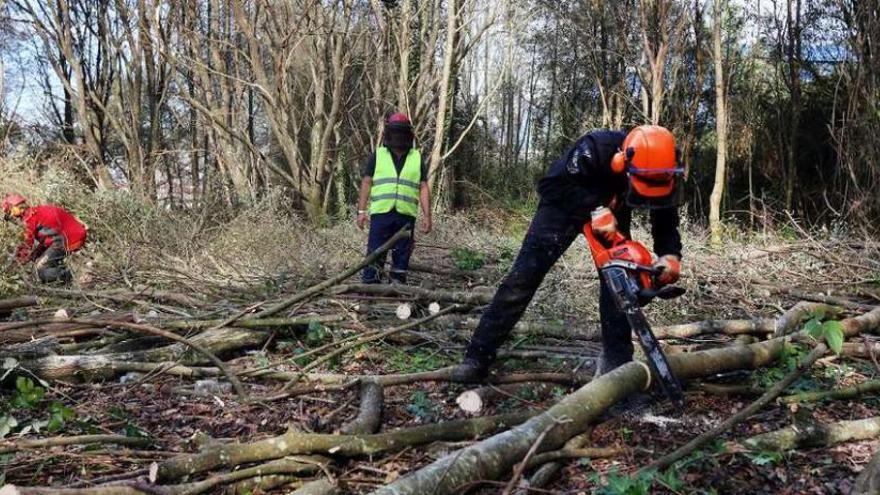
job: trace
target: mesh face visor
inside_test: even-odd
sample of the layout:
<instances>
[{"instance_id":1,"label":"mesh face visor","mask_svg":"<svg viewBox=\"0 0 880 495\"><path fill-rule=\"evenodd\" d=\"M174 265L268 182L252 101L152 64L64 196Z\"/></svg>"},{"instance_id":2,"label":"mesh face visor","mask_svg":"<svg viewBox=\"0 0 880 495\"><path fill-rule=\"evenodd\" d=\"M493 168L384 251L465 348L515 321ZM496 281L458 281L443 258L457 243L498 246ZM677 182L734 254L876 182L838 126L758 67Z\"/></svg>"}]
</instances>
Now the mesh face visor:
<instances>
[{"instance_id":1,"label":"mesh face visor","mask_svg":"<svg viewBox=\"0 0 880 495\"><path fill-rule=\"evenodd\" d=\"M626 201L628 205L635 208L658 209L678 206L681 201L679 178L685 174L685 167L658 169L638 168L630 165L627 169L628 181L628 189L626 195Z\"/></svg>"},{"instance_id":2,"label":"mesh face visor","mask_svg":"<svg viewBox=\"0 0 880 495\"><path fill-rule=\"evenodd\" d=\"M386 124L384 135L384 142L387 147L398 149L408 149L413 147L414 140L414 136L412 128L409 124L397 123Z\"/></svg>"}]
</instances>

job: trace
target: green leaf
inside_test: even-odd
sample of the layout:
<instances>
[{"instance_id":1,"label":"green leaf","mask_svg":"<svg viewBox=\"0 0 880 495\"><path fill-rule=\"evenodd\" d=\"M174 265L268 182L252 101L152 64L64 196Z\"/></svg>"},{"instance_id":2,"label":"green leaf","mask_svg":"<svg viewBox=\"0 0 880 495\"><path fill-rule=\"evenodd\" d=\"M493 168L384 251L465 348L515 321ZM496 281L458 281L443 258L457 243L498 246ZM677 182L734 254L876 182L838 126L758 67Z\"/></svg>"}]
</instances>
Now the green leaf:
<instances>
[{"instance_id":1,"label":"green leaf","mask_svg":"<svg viewBox=\"0 0 880 495\"><path fill-rule=\"evenodd\" d=\"M823 326L821 322L817 318L813 318L805 324L804 329L812 338L818 340L822 336L823 330Z\"/></svg>"},{"instance_id":2,"label":"green leaf","mask_svg":"<svg viewBox=\"0 0 880 495\"><path fill-rule=\"evenodd\" d=\"M318 321L313 320L309 322L308 330L306 336L306 341L309 346L319 345L326 337L327 332L325 327Z\"/></svg>"},{"instance_id":3,"label":"green leaf","mask_svg":"<svg viewBox=\"0 0 880 495\"><path fill-rule=\"evenodd\" d=\"M843 325L838 321L828 321L823 324L823 328L825 336L825 339L829 347L833 350L835 354L840 355L844 340Z\"/></svg>"},{"instance_id":4,"label":"green leaf","mask_svg":"<svg viewBox=\"0 0 880 495\"><path fill-rule=\"evenodd\" d=\"M18 421L12 416L8 415L0 416L0 438L4 438L18 425Z\"/></svg>"}]
</instances>

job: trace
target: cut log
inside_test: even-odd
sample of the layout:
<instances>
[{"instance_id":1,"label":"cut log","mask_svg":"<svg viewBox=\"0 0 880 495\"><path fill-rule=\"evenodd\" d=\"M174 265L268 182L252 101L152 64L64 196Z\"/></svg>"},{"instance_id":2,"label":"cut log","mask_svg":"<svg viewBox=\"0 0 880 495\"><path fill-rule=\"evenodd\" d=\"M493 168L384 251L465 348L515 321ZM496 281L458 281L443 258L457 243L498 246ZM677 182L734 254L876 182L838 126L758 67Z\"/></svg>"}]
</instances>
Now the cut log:
<instances>
[{"instance_id":1,"label":"cut log","mask_svg":"<svg viewBox=\"0 0 880 495\"><path fill-rule=\"evenodd\" d=\"M517 396L525 387L536 396L541 396L550 393L552 389L546 382L537 384L527 383L519 383L496 386L492 385L466 391L461 394L457 397L456 402L462 411L472 414L477 414L498 401Z\"/></svg>"},{"instance_id":2,"label":"cut log","mask_svg":"<svg viewBox=\"0 0 880 495\"><path fill-rule=\"evenodd\" d=\"M478 480L496 480L509 471L511 467L522 459L540 435L553 423L559 423L546 437L542 446L544 450L558 448L567 440L582 431L609 407L629 395L645 388L649 378L644 365L637 363L629 363L599 377L561 400L549 410L514 428L452 453L425 467L372 492L375 495L392 495L432 493L438 495L458 493L460 487ZM784 345L784 339L774 339L746 346L741 345L669 356L670 365L677 376L686 379L740 369L752 369L769 364L779 358ZM851 336L861 331L880 327L880 307L870 313L843 321L844 333Z\"/></svg>"},{"instance_id":3,"label":"cut log","mask_svg":"<svg viewBox=\"0 0 880 495\"><path fill-rule=\"evenodd\" d=\"M817 424L806 426L793 426L747 438L736 443L750 450L767 450L784 451L798 448L831 446L850 441L872 439L880 436L880 416L865 419L839 422L828 424Z\"/></svg>"},{"instance_id":4,"label":"cut log","mask_svg":"<svg viewBox=\"0 0 880 495\"><path fill-rule=\"evenodd\" d=\"M361 435L308 434L295 431L290 431L280 436L245 444L235 443L219 445L209 451L175 457L159 464L158 479L162 481L171 481L193 474L222 467L230 468L238 465L275 459L292 455L318 453L340 456L363 456L399 450L409 446L419 445L436 441L456 441L469 440L501 428L507 428L520 423L537 414L531 411L464 420L457 420L395 430L378 434Z\"/></svg>"}]
</instances>

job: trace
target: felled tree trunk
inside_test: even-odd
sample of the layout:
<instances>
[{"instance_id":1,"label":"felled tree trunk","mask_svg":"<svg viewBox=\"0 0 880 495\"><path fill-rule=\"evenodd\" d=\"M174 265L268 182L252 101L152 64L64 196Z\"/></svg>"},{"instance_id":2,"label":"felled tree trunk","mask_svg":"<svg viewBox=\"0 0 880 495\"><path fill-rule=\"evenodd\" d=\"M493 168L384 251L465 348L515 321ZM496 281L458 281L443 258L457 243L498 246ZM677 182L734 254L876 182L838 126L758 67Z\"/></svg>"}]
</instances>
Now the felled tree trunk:
<instances>
[{"instance_id":1,"label":"felled tree trunk","mask_svg":"<svg viewBox=\"0 0 880 495\"><path fill-rule=\"evenodd\" d=\"M713 334L741 335L742 334L765 334L774 333L776 326L776 319L755 319L753 320L707 320L699 322L659 327L654 329L655 336L659 339L681 339Z\"/></svg>"},{"instance_id":2,"label":"felled tree trunk","mask_svg":"<svg viewBox=\"0 0 880 495\"><path fill-rule=\"evenodd\" d=\"M176 480L185 476L222 467L232 467L243 464L280 458L286 456L301 454L320 453L344 456L361 456L402 449L408 446L419 445L436 441L455 441L468 440L496 430L518 424L535 414L531 412L524 412L465 420L459 420L402 429L371 435L352 435L308 434L297 431L290 431L280 436L244 444L235 443L219 445L209 451L175 457L159 464L158 477L160 481Z\"/></svg>"},{"instance_id":3,"label":"felled tree trunk","mask_svg":"<svg viewBox=\"0 0 880 495\"><path fill-rule=\"evenodd\" d=\"M850 441L877 438L880 434L880 416L866 419L839 422L825 425L817 424L806 426L793 426L754 436L737 443L751 450L777 450L782 451L805 447L830 446Z\"/></svg>"},{"instance_id":4,"label":"felled tree trunk","mask_svg":"<svg viewBox=\"0 0 880 495\"><path fill-rule=\"evenodd\" d=\"M645 366L637 363L629 363L591 382L564 398L549 410L516 427L448 455L425 467L373 492L374 495L391 495L431 493L438 495L457 493L460 487L481 479L497 480L523 458L541 434L549 429L540 450L557 449L567 440L582 431L610 406L627 396L646 387L649 377ZM684 379L740 369L752 369L766 365L777 359L783 350L784 339L773 339L747 346L737 346L670 356L670 365L677 376ZM880 308L869 313L843 322L845 334L850 336L867 329L880 327Z\"/></svg>"},{"instance_id":5,"label":"felled tree trunk","mask_svg":"<svg viewBox=\"0 0 880 495\"><path fill-rule=\"evenodd\" d=\"M15 309L26 307L35 306L39 304L37 297L33 296L24 296L20 297L7 299L0 299L0 315L8 313Z\"/></svg>"}]
</instances>

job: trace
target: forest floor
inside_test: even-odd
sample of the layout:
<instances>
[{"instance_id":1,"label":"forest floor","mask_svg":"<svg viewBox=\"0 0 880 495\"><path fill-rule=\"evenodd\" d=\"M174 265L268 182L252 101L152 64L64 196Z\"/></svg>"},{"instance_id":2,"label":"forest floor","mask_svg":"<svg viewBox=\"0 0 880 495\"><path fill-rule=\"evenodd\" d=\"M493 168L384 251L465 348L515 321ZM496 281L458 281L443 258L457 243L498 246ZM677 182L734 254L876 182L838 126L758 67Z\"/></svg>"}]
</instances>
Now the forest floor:
<instances>
[{"instance_id":1,"label":"forest floor","mask_svg":"<svg viewBox=\"0 0 880 495\"><path fill-rule=\"evenodd\" d=\"M231 220L214 241L186 251L109 237L73 260L79 283L70 289L36 287L26 274L7 274L7 296L37 295L37 302L8 312L0 321L4 386L0 393L0 447L20 449L0 455L2 479L18 486L71 487L139 480L143 493L190 493L179 484L150 488L158 469L182 454L204 452L231 442L249 442L292 432L336 434L359 416L365 378L402 374L400 383L384 384L380 432L476 416L461 410L456 398L475 387L425 375L457 363L488 297L511 263L526 225L526 217L491 212L441 219L438 233L418 237L409 287L370 290L358 285L357 275L308 294L305 290L360 262L364 238L350 224L298 234L287 230L273 243L271 230L289 227L256 214ZM647 409L598 421L589 432L587 447L617 447L613 457L568 459L553 482L530 493L850 493L855 479L877 449L878 441L871 439L818 447L777 450L743 450L729 445L757 434L795 425L821 424L880 416L880 395L797 405L771 405L663 472L636 476L636 471L744 407L794 368L795 354L766 369L734 372L688 382L686 412L678 412L658 394ZM880 303L880 244L869 240L851 241L826 233L805 232L792 223L787 235L740 236L733 233L722 249L707 249L702 231L685 229L685 297L650 305L646 314L656 328L707 320L775 319L801 300L823 301L839 308L836 318L862 314ZM476 417L545 409L585 383L599 354L596 275L580 238L551 272L523 320L528 326L516 332L504 348L495 376L545 373L524 386L501 386ZM309 451L328 461L306 475L264 477L261 486L229 482L205 488L204 492L288 493L305 480L329 478L341 493L368 493L474 441L441 436L365 455L339 455L334 448ZM878 378L880 368L870 356L825 356L785 393L843 388ZM244 401L203 354L153 335L147 336L137 326L170 330L211 350L242 382L249 399ZM669 354L764 340L768 334L736 335L710 333L663 341ZM26 440L98 434L146 440L136 445L95 444L21 448ZM242 324L297 294L307 294L271 316L289 321L245 328ZM512 473L499 480L477 480L475 493L503 493ZM849 341L872 344L878 338L865 334ZM636 238L648 239L644 229L636 228Z\"/></svg>"}]
</instances>

